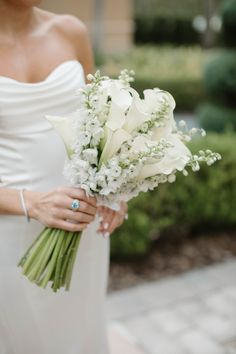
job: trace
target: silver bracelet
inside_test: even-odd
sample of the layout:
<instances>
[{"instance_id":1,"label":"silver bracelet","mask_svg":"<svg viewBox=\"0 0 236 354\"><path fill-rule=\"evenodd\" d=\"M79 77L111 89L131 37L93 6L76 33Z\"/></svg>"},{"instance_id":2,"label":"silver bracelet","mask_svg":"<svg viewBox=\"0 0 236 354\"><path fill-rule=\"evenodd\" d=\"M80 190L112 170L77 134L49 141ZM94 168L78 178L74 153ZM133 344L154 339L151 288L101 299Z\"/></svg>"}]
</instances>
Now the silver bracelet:
<instances>
[{"instance_id":1,"label":"silver bracelet","mask_svg":"<svg viewBox=\"0 0 236 354\"><path fill-rule=\"evenodd\" d=\"M27 220L27 222L30 222L30 219L26 205L24 197L24 190L26 189L21 189L20 191L20 195L21 205Z\"/></svg>"}]
</instances>

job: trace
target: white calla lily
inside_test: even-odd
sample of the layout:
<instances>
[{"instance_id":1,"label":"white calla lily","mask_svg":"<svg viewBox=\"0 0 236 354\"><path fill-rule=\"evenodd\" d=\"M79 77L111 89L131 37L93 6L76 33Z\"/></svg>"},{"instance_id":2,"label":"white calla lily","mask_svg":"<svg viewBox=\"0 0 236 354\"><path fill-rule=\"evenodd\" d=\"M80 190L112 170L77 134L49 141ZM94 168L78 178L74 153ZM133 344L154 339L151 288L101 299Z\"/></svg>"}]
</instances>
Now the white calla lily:
<instances>
[{"instance_id":1,"label":"white calla lily","mask_svg":"<svg viewBox=\"0 0 236 354\"><path fill-rule=\"evenodd\" d=\"M164 157L158 162L153 164L149 164L143 167L139 177L140 180L159 174L164 174L168 175L177 170L182 171L185 167L189 160L191 156L191 152L181 141L176 134L171 134L165 137L165 140L174 146L167 149Z\"/></svg>"},{"instance_id":2,"label":"white calla lily","mask_svg":"<svg viewBox=\"0 0 236 354\"><path fill-rule=\"evenodd\" d=\"M173 97L169 92L161 90L161 89L156 88L154 89L148 89L144 90L144 100L145 106L148 112L150 113L163 104L163 102L167 100L172 110L174 110L176 105L175 101Z\"/></svg>"},{"instance_id":3,"label":"white calla lily","mask_svg":"<svg viewBox=\"0 0 236 354\"><path fill-rule=\"evenodd\" d=\"M162 127L154 127L152 130L152 140L159 141L162 139L160 138L164 138L171 133L176 129L176 121L175 123L173 112L171 112L166 120L165 125Z\"/></svg>"},{"instance_id":4,"label":"white calla lily","mask_svg":"<svg viewBox=\"0 0 236 354\"><path fill-rule=\"evenodd\" d=\"M123 125L125 122L125 110L118 104L114 101L112 100L110 109L109 116L108 115L106 126L112 130L113 131L118 130L116 129L121 129Z\"/></svg>"},{"instance_id":5,"label":"white calla lily","mask_svg":"<svg viewBox=\"0 0 236 354\"><path fill-rule=\"evenodd\" d=\"M69 158L73 153L73 151L71 147L76 137L75 131L73 127L73 123L74 119L72 115L65 117L60 116L46 115L45 117L51 124L56 131L61 137L62 138L65 145L68 156Z\"/></svg>"},{"instance_id":6,"label":"white calla lily","mask_svg":"<svg viewBox=\"0 0 236 354\"><path fill-rule=\"evenodd\" d=\"M108 137L103 149L99 164L101 166L102 163L106 163L112 156L114 156L121 147L122 144L127 141L131 138L131 135L124 130L123 129L119 129L114 132L110 131L107 135Z\"/></svg>"},{"instance_id":7,"label":"white calla lily","mask_svg":"<svg viewBox=\"0 0 236 354\"><path fill-rule=\"evenodd\" d=\"M131 133L137 128L143 124L143 123L149 119L149 115L147 114L142 110L141 111L142 106L142 102L140 98L136 97L133 97L132 100L130 107L126 116L126 120L124 125L123 128L125 130L129 133Z\"/></svg>"},{"instance_id":8,"label":"white calla lily","mask_svg":"<svg viewBox=\"0 0 236 354\"><path fill-rule=\"evenodd\" d=\"M155 142L150 140L147 136L142 135L138 135L133 141L131 145L130 152L137 151L144 151L148 149L148 147L153 146L157 145L156 144Z\"/></svg>"},{"instance_id":9,"label":"white calla lily","mask_svg":"<svg viewBox=\"0 0 236 354\"><path fill-rule=\"evenodd\" d=\"M125 111L130 106L132 101L132 97L130 93L123 87L119 85L115 82L113 82L109 89L109 94L111 95L112 99L112 101L116 103L118 105Z\"/></svg>"}]
</instances>

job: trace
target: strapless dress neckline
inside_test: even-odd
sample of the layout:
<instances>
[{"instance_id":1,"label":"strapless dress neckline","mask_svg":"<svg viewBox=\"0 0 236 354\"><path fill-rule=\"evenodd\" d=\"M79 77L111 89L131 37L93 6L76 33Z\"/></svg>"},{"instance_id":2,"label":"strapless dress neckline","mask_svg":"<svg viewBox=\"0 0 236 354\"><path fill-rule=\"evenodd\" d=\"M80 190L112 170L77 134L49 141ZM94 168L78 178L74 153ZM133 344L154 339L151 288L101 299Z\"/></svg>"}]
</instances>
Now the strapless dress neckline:
<instances>
[{"instance_id":1,"label":"strapless dress neckline","mask_svg":"<svg viewBox=\"0 0 236 354\"><path fill-rule=\"evenodd\" d=\"M81 63L77 60L75 59L71 59L62 62L55 67L43 80L36 82L31 82L33 83L28 82L20 81L16 79L6 76L2 75L0 75L0 80L7 81L18 84L18 85L29 86L40 86L46 83L52 78L58 74L62 69L65 69L65 67L73 65L78 65L82 67Z\"/></svg>"}]
</instances>

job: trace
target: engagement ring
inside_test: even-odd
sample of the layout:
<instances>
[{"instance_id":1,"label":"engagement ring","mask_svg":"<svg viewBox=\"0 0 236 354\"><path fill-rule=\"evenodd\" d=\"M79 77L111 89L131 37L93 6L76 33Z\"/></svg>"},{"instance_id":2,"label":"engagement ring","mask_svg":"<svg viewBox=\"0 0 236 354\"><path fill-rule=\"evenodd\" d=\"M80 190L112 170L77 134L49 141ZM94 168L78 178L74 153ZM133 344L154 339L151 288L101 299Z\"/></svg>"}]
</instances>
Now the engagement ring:
<instances>
[{"instance_id":1,"label":"engagement ring","mask_svg":"<svg viewBox=\"0 0 236 354\"><path fill-rule=\"evenodd\" d=\"M80 201L76 199L75 199L72 201L71 208L76 211L77 210L80 208Z\"/></svg>"}]
</instances>

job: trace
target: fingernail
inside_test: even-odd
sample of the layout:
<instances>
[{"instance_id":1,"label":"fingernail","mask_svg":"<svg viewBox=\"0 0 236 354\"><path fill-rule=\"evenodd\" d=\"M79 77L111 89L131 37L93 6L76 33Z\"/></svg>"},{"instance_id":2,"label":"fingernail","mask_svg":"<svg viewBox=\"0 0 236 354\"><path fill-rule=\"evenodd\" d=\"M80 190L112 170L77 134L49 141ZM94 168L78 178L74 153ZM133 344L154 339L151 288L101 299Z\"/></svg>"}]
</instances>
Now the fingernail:
<instances>
[{"instance_id":1,"label":"fingernail","mask_svg":"<svg viewBox=\"0 0 236 354\"><path fill-rule=\"evenodd\" d=\"M110 235L110 233L109 232L105 232L103 235L104 238L108 238Z\"/></svg>"},{"instance_id":2,"label":"fingernail","mask_svg":"<svg viewBox=\"0 0 236 354\"><path fill-rule=\"evenodd\" d=\"M109 225L110 224L106 223L103 225L104 229L107 229Z\"/></svg>"}]
</instances>

